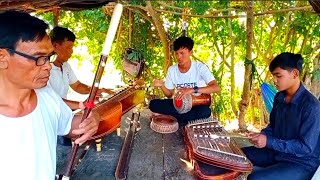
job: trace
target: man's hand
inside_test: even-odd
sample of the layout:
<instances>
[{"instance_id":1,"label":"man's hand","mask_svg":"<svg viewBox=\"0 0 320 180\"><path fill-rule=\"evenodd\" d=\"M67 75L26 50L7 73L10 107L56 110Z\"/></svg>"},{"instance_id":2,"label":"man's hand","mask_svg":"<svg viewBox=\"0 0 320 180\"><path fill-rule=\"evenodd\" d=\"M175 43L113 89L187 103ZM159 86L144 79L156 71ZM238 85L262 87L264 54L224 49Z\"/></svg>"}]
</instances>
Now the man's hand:
<instances>
[{"instance_id":1,"label":"man's hand","mask_svg":"<svg viewBox=\"0 0 320 180\"><path fill-rule=\"evenodd\" d=\"M264 134L251 132L251 133L248 134L249 140L255 147L260 148L264 148L266 146L267 138Z\"/></svg>"},{"instance_id":2,"label":"man's hand","mask_svg":"<svg viewBox=\"0 0 320 180\"><path fill-rule=\"evenodd\" d=\"M101 119L99 114L93 111L89 114L89 115L83 122L79 124L79 128L72 131L72 134L76 135L80 135L82 136L75 140L76 145L77 144L82 144L85 142L97 132L99 125L99 123Z\"/></svg>"},{"instance_id":3,"label":"man's hand","mask_svg":"<svg viewBox=\"0 0 320 180\"><path fill-rule=\"evenodd\" d=\"M115 94L114 90L113 92L112 89L104 88L100 88L102 89L98 89L97 92L97 96L100 96L101 98L101 93L114 94Z\"/></svg>"},{"instance_id":4,"label":"man's hand","mask_svg":"<svg viewBox=\"0 0 320 180\"><path fill-rule=\"evenodd\" d=\"M195 91L194 90L193 88L180 88L176 90L178 91L177 92L175 96L175 99L183 99L186 95L191 94Z\"/></svg>"},{"instance_id":5,"label":"man's hand","mask_svg":"<svg viewBox=\"0 0 320 180\"><path fill-rule=\"evenodd\" d=\"M79 109L83 109L82 110L86 108L85 103L87 101L82 102L81 100L79 103Z\"/></svg>"},{"instance_id":6,"label":"man's hand","mask_svg":"<svg viewBox=\"0 0 320 180\"><path fill-rule=\"evenodd\" d=\"M153 82L153 86L156 87L162 87L164 85L164 81L161 79L155 79Z\"/></svg>"}]
</instances>

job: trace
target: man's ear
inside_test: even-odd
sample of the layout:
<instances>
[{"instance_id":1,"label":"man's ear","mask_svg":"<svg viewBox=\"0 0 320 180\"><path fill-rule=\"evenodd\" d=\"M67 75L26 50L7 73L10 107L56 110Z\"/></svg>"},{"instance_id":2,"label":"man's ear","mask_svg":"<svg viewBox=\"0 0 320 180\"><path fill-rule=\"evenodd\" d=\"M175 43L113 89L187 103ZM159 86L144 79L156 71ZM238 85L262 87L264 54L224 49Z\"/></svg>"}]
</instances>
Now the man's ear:
<instances>
[{"instance_id":1,"label":"man's ear","mask_svg":"<svg viewBox=\"0 0 320 180\"><path fill-rule=\"evenodd\" d=\"M8 63L10 55L8 51L4 49L0 49L0 69L6 69L8 67Z\"/></svg>"},{"instance_id":2,"label":"man's ear","mask_svg":"<svg viewBox=\"0 0 320 180\"><path fill-rule=\"evenodd\" d=\"M295 78L299 78L299 70L295 69L292 70L293 76L294 80Z\"/></svg>"}]
</instances>

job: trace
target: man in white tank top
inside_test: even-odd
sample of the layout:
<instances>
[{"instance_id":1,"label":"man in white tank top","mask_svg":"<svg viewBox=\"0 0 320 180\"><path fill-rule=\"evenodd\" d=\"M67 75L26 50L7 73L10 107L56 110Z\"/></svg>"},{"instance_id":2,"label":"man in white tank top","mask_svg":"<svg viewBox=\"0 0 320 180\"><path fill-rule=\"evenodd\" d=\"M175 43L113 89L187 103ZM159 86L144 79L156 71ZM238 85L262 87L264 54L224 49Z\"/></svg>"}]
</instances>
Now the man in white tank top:
<instances>
[{"instance_id":1,"label":"man in white tank top","mask_svg":"<svg viewBox=\"0 0 320 180\"><path fill-rule=\"evenodd\" d=\"M100 120L100 116L94 111L81 123L81 116L74 116L70 109L54 91L47 84L49 78L51 66L50 62L54 61L56 57L49 36L45 33L48 26L45 22L24 12L12 11L8 11L0 14L0 115L0 140L3 146L0 150L0 155L1 179L19 180L23 179L34 180L51 180L55 179L56 163L56 155L57 135L67 135L71 137L76 137L81 136L74 141L78 144L83 143L96 133Z\"/></svg>"},{"instance_id":2,"label":"man in white tank top","mask_svg":"<svg viewBox=\"0 0 320 180\"><path fill-rule=\"evenodd\" d=\"M220 88L215 79L213 75L210 71L208 67L203 63L191 60L192 51L194 43L192 39L188 37L179 37L174 41L174 45L175 56L178 63L169 67L166 77L166 81L160 80L154 80L153 85L160 88L168 99L155 99L150 101L149 108L152 112L168 115L174 116L178 121L181 126L185 125L188 121L193 120L210 117L211 113L210 105L199 105L194 107L188 112L183 114L179 114L173 104L173 100L172 98L176 92L177 94L175 99L183 99L187 95L195 93L203 93L208 94L220 92Z\"/></svg>"}]
</instances>

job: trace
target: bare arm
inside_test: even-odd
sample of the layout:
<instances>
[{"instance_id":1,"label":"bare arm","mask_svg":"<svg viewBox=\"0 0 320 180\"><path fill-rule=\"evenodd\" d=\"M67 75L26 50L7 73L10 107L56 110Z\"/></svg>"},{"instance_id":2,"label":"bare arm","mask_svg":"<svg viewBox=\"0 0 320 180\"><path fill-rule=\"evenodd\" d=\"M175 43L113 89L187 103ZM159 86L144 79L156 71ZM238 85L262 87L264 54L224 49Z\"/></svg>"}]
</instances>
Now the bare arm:
<instances>
[{"instance_id":1,"label":"bare arm","mask_svg":"<svg viewBox=\"0 0 320 180\"><path fill-rule=\"evenodd\" d=\"M206 87L200 87L198 88L198 92L201 93L207 94L216 93L220 91L220 88L216 81L217 80L212 80L211 83L210 81ZM179 91L178 92L175 98L177 99L181 99L187 95L190 94L194 93L196 91L192 88L181 88L177 90Z\"/></svg>"},{"instance_id":2,"label":"bare arm","mask_svg":"<svg viewBox=\"0 0 320 180\"><path fill-rule=\"evenodd\" d=\"M85 107L83 103L83 102L74 101L70 100L64 99L63 100L69 107L69 108L73 110L78 109L84 109Z\"/></svg>"},{"instance_id":3,"label":"bare arm","mask_svg":"<svg viewBox=\"0 0 320 180\"><path fill-rule=\"evenodd\" d=\"M199 87L198 92L207 94L216 93L220 91L220 88L216 80L212 80L214 81L209 82L207 86L205 87Z\"/></svg>"},{"instance_id":4,"label":"bare arm","mask_svg":"<svg viewBox=\"0 0 320 180\"><path fill-rule=\"evenodd\" d=\"M89 94L91 87L80 82L81 81L76 81L75 83L71 84L70 85L71 88L75 91L81 94Z\"/></svg>"},{"instance_id":5,"label":"bare arm","mask_svg":"<svg viewBox=\"0 0 320 180\"><path fill-rule=\"evenodd\" d=\"M157 79L153 81L153 86L156 87L160 87L160 88L166 97L170 98L172 97L174 93L174 89L167 89L164 84L164 81L159 79Z\"/></svg>"},{"instance_id":6,"label":"bare arm","mask_svg":"<svg viewBox=\"0 0 320 180\"><path fill-rule=\"evenodd\" d=\"M89 94L91 89L91 86L89 86L80 82L81 81L76 81L75 83L71 84L70 85L71 88L75 91L81 94ZM115 94L114 93L111 89L104 88L102 88L98 90L97 95L101 95L101 93Z\"/></svg>"}]
</instances>

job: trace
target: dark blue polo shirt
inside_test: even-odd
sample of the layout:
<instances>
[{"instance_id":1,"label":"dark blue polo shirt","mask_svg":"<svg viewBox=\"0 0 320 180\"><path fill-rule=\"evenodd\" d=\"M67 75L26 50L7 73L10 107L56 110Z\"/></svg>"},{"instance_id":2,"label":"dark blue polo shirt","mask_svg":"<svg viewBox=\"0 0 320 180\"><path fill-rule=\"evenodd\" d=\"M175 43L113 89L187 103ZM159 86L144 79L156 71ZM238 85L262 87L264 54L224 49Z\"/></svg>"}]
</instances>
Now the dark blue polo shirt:
<instances>
[{"instance_id":1,"label":"dark blue polo shirt","mask_svg":"<svg viewBox=\"0 0 320 180\"><path fill-rule=\"evenodd\" d=\"M304 85L301 83L300 87L294 95L290 103L285 103L285 91L278 92L275 97L274 101L273 108L270 114L270 124L261 132L267 136L267 147L276 151L275 159L278 161L295 162L303 165L309 169L316 170L320 163L319 159L320 151L320 137L319 139L320 131L320 103L317 98L312 95L309 91L305 89Z\"/></svg>"}]
</instances>

